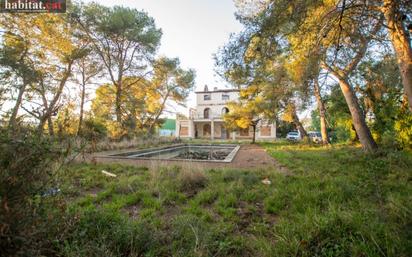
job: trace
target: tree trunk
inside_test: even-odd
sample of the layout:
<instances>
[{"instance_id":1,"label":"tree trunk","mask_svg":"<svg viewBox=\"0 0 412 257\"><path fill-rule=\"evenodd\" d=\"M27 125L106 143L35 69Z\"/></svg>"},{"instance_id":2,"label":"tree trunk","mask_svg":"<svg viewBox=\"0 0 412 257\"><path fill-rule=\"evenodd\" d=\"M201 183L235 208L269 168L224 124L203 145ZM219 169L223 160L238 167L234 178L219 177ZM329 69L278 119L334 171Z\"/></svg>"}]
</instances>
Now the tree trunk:
<instances>
[{"instance_id":1,"label":"tree trunk","mask_svg":"<svg viewBox=\"0 0 412 257\"><path fill-rule=\"evenodd\" d=\"M43 134L44 126L46 121L47 120L43 118L45 117L40 117L39 122L39 124L37 128L37 133L38 135L42 135Z\"/></svg>"},{"instance_id":2,"label":"tree trunk","mask_svg":"<svg viewBox=\"0 0 412 257\"><path fill-rule=\"evenodd\" d=\"M292 104L292 111L291 115L292 115L293 122L298 130L302 138L306 138L308 137L307 133L299 119L299 117L297 115L296 108L293 102Z\"/></svg>"},{"instance_id":3,"label":"tree trunk","mask_svg":"<svg viewBox=\"0 0 412 257\"><path fill-rule=\"evenodd\" d=\"M351 139L352 142L359 142L359 137L353 124L352 123L351 128L354 132L355 134L354 138Z\"/></svg>"},{"instance_id":4,"label":"tree trunk","mask_svg":"<svg viewBox=\"0 0 412 257\"><path fill-rule=\"evenodd\" d=\"M84 111L85 93L85 84L83 80L81 96L80 109L79 121L78 125L77 136L80 136L82 127Z\"/></svg>"},{"instance_id":5,"label":"tree trunk","mask_svg":"<svg viewBox=\"0 0 412 257\"><path fill-rule=\"evenodd\" d=\"M388 28L393 46L396 53L398 64L400 70L404 91L407 97L409 106L409 110L412 111L412 52L410 40L408 33L405 30L402 23L402 14L400 10L398 0L384 0L384 5L383 10L385 18L387 22Z\"/></svg>"},{"instance_id":6,"label":"tree trunk","mask_svg":"<svg viewBox=\"0 0 412 257\"><path fill-rule=\"evenodd\" d=\"M23 83L19 89L18 98L17 96L16 102L13 108L11 116L9 122L9 128L11 132L15 131L16 125L16 121L18 113L18 111L22 102L23 96L26 88L26 84L24 81Z\"/></svg>"},{"instance_id":7,"label":"tree trunk","mask_svg":"<svg viewBox=\"0 0 412 257\"><path fill-rule=\"evenodd\" d=\"M347 80L342 78L337 78L339 79L339 83L352 117L353 126L354 126L357 134L362 145L363 149L369 152L373 151L377 149L377 145L373 138L369 129L366 123L363 112L358 102L358 100L353 89Z\"/></svg>"},{"instance_id":8,"label":"tree trunk","mask_svg":"<svg viewBox=\"0 0 412 257\"><path fill-rule=\"evenodd\" d=\"M314 80L314 92L317 102L320 118L321 131L322 139L322 143L325 145L329 144L326 121L326 109L323 101L321 96L319 84L317 77Z\"/></svg>"},{"instance_id":9,"label":"tree trunk","mask_svg":"<svg viewBox=\"0 0 412 257\"><path fill-rule=\"evenodd\" d=\"M44 125L46 121L50 121L51 119L52 114L56 111L55 108L58 101L59 100L62 93L65 85L68 79L71 74L72 69L72 65L74 60L70 60L61 80L60 79L59 86L52 100L48 106L47 105L47 101L43 94L43 101L45 101L44 106L46 109L44 114L40 117L40 121L39 125L37 129L38 134L41 135L43 134ZM50 129L49 127L49 131L50 133Z\"/></svg>"},{"instance_id":10,"label":"tree trunk","mask_svg":"<svg viewBox=\"0 0 412 257\"><path fill-rule=\"evenodd\" d=\"M166 103L170 95L170 91L168 87L164 97L163 96L163 100L159 110L153 120L150 124L149 127L150 132L156 124L164 110L166 105Z\"/></svg>"},{"instance_id":11,"label":"tree trunk","mask_svg":"<svg viewBox=\"0 0 412 257\"><path fill-rule=\"evenodd\" d=\"M122 119L121 102L121 96L122 94L121 81L120 84L116 85L116 96L115 103L116 121L120 124L122 124Z\"/></svg>"},{"instance_id":12,"label":"tree trunk","mask_svg":"<svg viewBox=\"0 0 412 257\"><path fill-rule=\"evenodd\" d=\"M252 125L253 131L252 144L255 144L256 134L256 125Z\"/></svg>"},{"instance_id":13,"label":"tree trunk","mask_svg":"<svg viewBox=\"0 0 412 257\"><path fill-rule=\"evenodd\" d=\"M122 113L121 106L122 102L123 86L123 62L119 63L119 72L118 74L116 83L114 83L116 88L116 100L115 104L116 120L121 126L122 127L123 127L122 120Z\"/></svg>"},{"instance_id":14,"label":"tree trunk","mask_svg":"<svg viewBox=\"0 0 412 257\"><path fill-rule=\"evenodd\" d=\"M306 138L308 137L307 133L302 124L297 117L296 115L294 118L294 123L300 134L302 138Z\"/></svg>"},{"instance_id":15,"label":"tree trunk","mask_svg":"<svg viewBox=\"0 0 412 257\"><path fill-rule=\"evenodd\" d=\"M366 48L366 42L361 47L361 49L348 67L351 67L346 69L338 71L325 63L321 63L322 67L328 70L338 79L340 87L350 111L352 119L352 123L355 128L357 134L360 142L364 151L371 152L377 149L378 147L366 123L364 115L362 110L359 104L358 99L352 87L349 83L347 79L348 75L357 65L362 58Z\"/></svg>"},{"instance_id":16,"label":"tree trunk","mask_svg":"<svg viewBox=\"0 0 412 257\"><path fill-rule=\"evenodd\" d=\"M54 136L54 129L53 125L54 127L53 122L51 117L50 115L47 119L48 124L48 128L49 134L50 136Z\"/></svg>"}]
</instances>

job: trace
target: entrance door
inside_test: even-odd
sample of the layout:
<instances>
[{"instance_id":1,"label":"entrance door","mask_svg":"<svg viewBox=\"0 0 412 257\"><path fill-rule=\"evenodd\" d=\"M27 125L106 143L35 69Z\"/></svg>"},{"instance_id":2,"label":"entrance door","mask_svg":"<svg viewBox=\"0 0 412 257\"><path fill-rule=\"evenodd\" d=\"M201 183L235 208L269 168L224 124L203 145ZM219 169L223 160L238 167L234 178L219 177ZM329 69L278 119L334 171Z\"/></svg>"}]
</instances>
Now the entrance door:
<instances>
[{"instance_id":1,"label":"entrance door","mask_svg":"<svg viewBox=\"0 0 412 257\"><path fill-rule=\"evenodd\" d=\"M209 137L211 134L211 125L209 124L204 124L203 129L203 136L205 137Z\"/></svg>"},{"instance_id":2,"label":"entrance door","mask_svg":"<svg viewBox=\"0 0 412 257\"><path fill-rule=\"evenodd\" d=\"M229 130L228 132L224 126L221 126L221 139L228 139L229 137Z\"/></svg>"}]
</instances>

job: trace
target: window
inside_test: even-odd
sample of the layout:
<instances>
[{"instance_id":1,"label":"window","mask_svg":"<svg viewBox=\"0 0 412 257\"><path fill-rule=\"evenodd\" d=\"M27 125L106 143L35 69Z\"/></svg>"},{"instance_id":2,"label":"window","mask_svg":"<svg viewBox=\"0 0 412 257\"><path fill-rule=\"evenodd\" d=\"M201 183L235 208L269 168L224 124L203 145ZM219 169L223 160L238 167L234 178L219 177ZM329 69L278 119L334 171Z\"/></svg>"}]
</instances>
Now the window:
<instances>
[{"instance_id":1,"label":"window","mask_svg":"<svg viewBox=\"0 0 412 257\"><path fill-rule=\"evenodd\" d=\"M211 95L204 95L204 99L205 101L210 100L211 100Z\"/></svg>"},{"instance_id":2,"label":"window","mask_svg":"<svg viewBox=\"0 0 412 257\"><path fill-rule=\"evenodd\" d=\"M229 100L230 100L230 96L227 94L222 94L222 100L226 101Z\"/></svg>"},{"instance_id":3,"label":"window","mask_svg":"<svg viewBox=\"0 0 412 257\"><path fill-rule=\"evenodd\" d=\"M210 114L210 110L211 109L207 108L205 109L204 110L204 119L209 119Z\"/></svg>"},{"instance_id":4,"label":"window","mask_svg":"<svg viewBox=\"0 0 412 257\"><path fill-rule=\"evenodd\" d=\"M226 114L229 113L229 109L227 107L223 107L221 112L223 116L224 115Z\"/></svg>"}]
</instances>

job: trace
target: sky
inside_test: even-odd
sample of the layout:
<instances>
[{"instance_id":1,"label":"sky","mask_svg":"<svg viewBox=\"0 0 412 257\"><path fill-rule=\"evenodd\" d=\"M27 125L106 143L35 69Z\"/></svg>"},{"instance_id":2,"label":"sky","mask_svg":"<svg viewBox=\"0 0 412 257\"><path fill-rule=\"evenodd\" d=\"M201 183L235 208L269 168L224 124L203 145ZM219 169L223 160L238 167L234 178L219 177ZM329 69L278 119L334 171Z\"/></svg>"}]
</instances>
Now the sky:
<instances>
[{"instance_id":1,"label":"sky","mask_svg":"<svg viewBox=\"0 0 412 257\"><path fill-rule=\"evenodd\" d=\"M241 24L236 20L234 14L236 10L234 5L233 0L115 0L99 0L98 3L108 6L119 5L144 10L155 19L156 26L162 29L163 34L159 50L157 55L164 55L168 57L178 57L183 68L192 68L196 70L196 90L201 90L206 83L210 88L216 87L221 88L229 87L225 81L216 75L214 71L214 65L213 54L217 52L218 48L224 45L228 40L231 33L239 32L242 28ZM193 92L189 97L187 105L191 107L195 107L195 96ZM178 108L176 111L185 113L186 109Z\"/></svg>"}]
</instances>

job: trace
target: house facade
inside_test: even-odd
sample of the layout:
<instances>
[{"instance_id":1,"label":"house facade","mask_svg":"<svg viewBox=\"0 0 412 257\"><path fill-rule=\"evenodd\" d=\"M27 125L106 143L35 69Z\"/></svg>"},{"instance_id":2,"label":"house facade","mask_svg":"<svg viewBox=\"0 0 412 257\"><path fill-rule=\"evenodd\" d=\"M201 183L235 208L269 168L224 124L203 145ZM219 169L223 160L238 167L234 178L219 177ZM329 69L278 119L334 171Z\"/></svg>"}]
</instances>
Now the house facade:
<instances>
[{"instance_id":1,"label":"house facade","mask_svg":"<svg viewBox=\"0 0 412 257\"><path fill-rule=\"evenodd\" d=\"M226 129L223 117L226 113L230 112L227 103L231 101L235 101L239 99L239 90L233 89L215 89L210 91L206 85L203 91L196 92L196 107L189 110L189 116L184 118L178 116L176 119L176 137L185 138L221 139L230 139L234 140L241 139L248 139L253 137L253 131L252 127L245 129L240 129L236 131L230 131ZM256 139L276 139L276 124L263 120L258 123L256 134Z\"/></svg>"}]
</instances>

